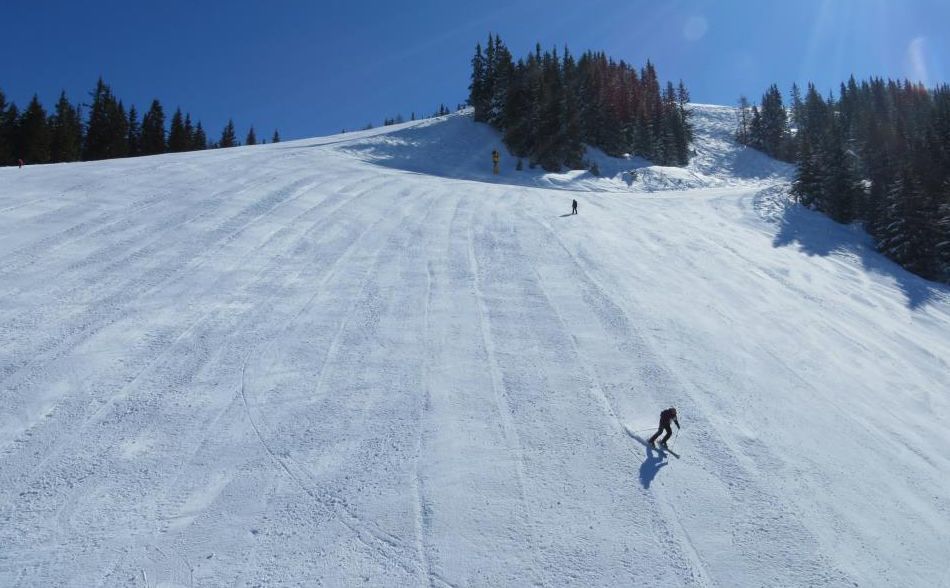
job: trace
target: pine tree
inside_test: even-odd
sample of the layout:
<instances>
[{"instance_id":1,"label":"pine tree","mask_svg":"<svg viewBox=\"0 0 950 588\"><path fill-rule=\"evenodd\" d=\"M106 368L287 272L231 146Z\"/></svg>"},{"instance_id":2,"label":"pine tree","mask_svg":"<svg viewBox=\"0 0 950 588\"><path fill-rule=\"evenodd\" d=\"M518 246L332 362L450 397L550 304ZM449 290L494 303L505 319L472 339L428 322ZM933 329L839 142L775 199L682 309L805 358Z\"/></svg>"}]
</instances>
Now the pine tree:
<instances>
[{"instance_id":1,"label":"pine tree","mask_svg":"<svg viewBox=\"0 0 950 588\"><path fill-rule=\"evenodd\" d=\"M55 112L50 121L51 136L50 157L51 162L70 162L77 161L81 158L82 138L82 125L78 109L69 102L63 90L55 108Z\"/></svg>"},{"instance_id":2,"label":"pine tree","mask_svg":"<svg viewBox=\"0 0 950 588\"><path fill-rule=\"evenodd\" d=\"M483 56L481 44L476 44L476 51L472 61L472 68L473 68L470 87L469 103L474 109L474 120L477 122L483 122L487 121L490 102L490 96L486 68L485 57Z\"/></svg>"},{"instance_id":3,"label":"pine tree","mask_svg":"<svg viewBox=\"0 0 950 588\"><path fill-rule=\"evenodd\" d=\"M524 156L523 143L523 126L521 122L526 110L524 87L521 82L519 74L525 65L520 60L515 67L515 73L512 78L504 108L503 117L505 121L504 142L512 153L518 156Z\"/></svg>"},{"instance_id":4,"label":"pine tree","mask_svg":"<svg viewBox=\"0 0 950 588\"><path fill-rule=\"evenodd\" d=\"M15 103L11 103L4 114L2 125L6 130L6 135L9 142L11 154L10 164L16 164L20 156L22 150L19 124L20 120L20 112Z\"/></svg>"},{"instance_id":5,"label":"pine tree","mask_svg":"<svg viewBox=\"0 0 950 588\"><path fill-rule=\"evenodd\" d=\"M189 151L193 150L193 146L195 142L194 136L195 134L195 129L193 125L191 120L190 113L186 113L185 118L184 124L185 144L185 150Z\"/></svg>"},{"instance_id":6,"label":"pine tree","mask_svg":"<svg viewBox=\"0 0 950 588\"><path fill-rule=\"evenodd\" d=\"M814 151L813 143L807 142L802 145L799 154L799 158L795 178L792 185L792 192L797 198L798 202L808 208L817 208L821 198L821 177L820 158Z\"/></svg>"},{"instance_id":7,"label":"pine tree","mask_svg":"<svg viewBox=\"0 0 950 588\"><path fill-rule=\"evenodd\" d=\"M275 129L271 140L272 143L279 143L280 141L280 136L278 132L279 131ZM414 117L414 113L413 115L413 119L411 120L415 120Z\"/></svg>"},{"instance_id":8,"label":"pine tree","mask_svg":"<svg viewBox=\"0 0 950 588\"><path fill-rule=\"evenodd\" d=\"M192 140L191 150L204 150L208 148L208 143L206 134L200 121L196 124Z\"/></svg>"},{"instance_id":9,"label":"pine tree","mask_svg":"<svg viewBox=\"0 0 950 588\"><path fill-rule=\"evenodd\" d=\"M823 98L810 83L798 132L799 138L798 168L793 186L793 193L797 195L799 202L807 207L821 210L825 209L822 178L826 176L822 150L825 144L824 137L828 120L827 107ZM752 132L750 123L750 136Z\"/></svg>"},{"instance_id":10,"label":"pine tree","mask_svg":"<svg viewBox=\"0 0 950 588\"><path fill-rule=\"evenodd\" d=\"M561 92L563 96L562 100L561 127L559 133L562 146L561 161L570 169L584 169L583 157L585 150L582 140L582 136L580 99L577 93L577 67L573 57L565 46L563 59Z\"/></svg>"},{"instance_id":11,"label":"pine tree","mask_svg":"<svg viewBox=\"0 0 950 588\"><path fill-rule=\"evenodd\" d=\"M184 152L190 149L190 137L185 127L183 115L180 108L176 108L171 121L168 137L167 151L172 152Z\"/></svg>"},{"instance_id":12,"label":"pine tree","mask_svg":"<svg viewBox=\"0 0 950 588\"><path fill-rule=\"evenodd\" d=\"M91 103L89 109L89 116L86 127L87 128L83 150L83 160L95 160L108 157L106 151L107 135L106 104L111 98L111 91L100 76L95 89L91 94Z\"/></svg>"},{"instance_id":13,"label":"pine tree","mask_svg":"<svg viewBox=\"0 0 950 588\"><path fill-rule=\"evenodd\" d=\"M257 141L256 134L253 126L251 126L246 136L245 145L256 145Z\"/></svg>"},{"instance_id":14,"label":"pine tree","mask_svg":"<svg viewBox=\"0 0 950 588\"><path fill-rule=\"evenodd\" d=\"M489 122L491 118L492 97L495 90L496 75L494 70L495 64L495 43L493 35L489 34L485 54L484 65L485 67L484 80L482 87L482 99L481 110L483 111L482 116L485 122Z\"/></svg>"},{"instance_id":15,"label":"pine tree","mask_svg":"<svg viewBox=\"0 0 950 588\"><path fill-rule=\"evenodd\" d=\"M38 97L35 93L29 104L22 114L19 122L20 144L20 155L27 163L48 163L50 159L50 153L51 135L45 110L39 101Z\"/></svg>"},{"instance_id":16,"label":"pine tree","mask_svg":"<svg viewBox=\"0 0 950 588\"><path fill-rule=\"evenodd\" d=\"M762 150L763 148L763 124L761 115L757 105L753 105L752 107L749 125L749 146Z\"/></svg>"},{"instance_id":17,"label":"pine tree","mask_svg":"<svg viewBox=\"0 0 950 588\"><path fill-rule=\"evenodd\" d=\"M688 107L690 99L690 95L683 81L680 79L677 89L677 108L678 112L677 131L677 151L678 165L686 166L689 162L690 146L693 142L694 136L691 123L692 113Z\"/></svg>"},{"instance_id":18,"label":"pine tree","mask_svg":"<svg viewBox=\"0 0 950 588\"><path fill-rule=\"evenodd\" d=\"M761 150L773 157L784 160L789 157L791 136L788 123L786 110L784 106L781 94L777 86L773 84L762 97L759 124L753 140Z\"/></svg>"},{"instance_id":19,"label":"pine tree","mask_svg":"<svg viewBox=\"0 0 950 588\"><path fill-rule=\"evenodd\" d=\"M109 109L109 126L110 130L109 134L110 140L109 147L110 157L124 157L128 156L128 116L126 112L122 100L111 102Z\"/></svg>"},{"instance_id":20,"label":"pine tree","mask_svg":"<svg viewBox=\"0 0 950 588\"><path fill-rule=\"evenodd\" d=\"M507 122L505 115L505 106L514 71L514 65L511 54L498 35L496 35L493 49L493 62L490 67L493 77L491 84L491 93L488 99L488 105L487 122L501 130L505 129Z\"/></svg>"},{"instance_id":21,"label":"pine tree","mask_svg":"<svg viewBox=\"0 0 950 588\"><path fill-rule=\"evenodd\" d=\"M142 154L141 149L141 126L138 119L137 110L134 105L129 108L128 117L127 149L130 156L138 156Z\"/></svg>"},{"instance_id":22,"label":"pine tree","mask_svg":"<svg viewBox=\"0 0 950 588\"><path fill-rule=\"evenodd\" d=\"M13 137L12 129L7 126L7 113L8 105L4 93L0 89L0 166L8 165L13 162Z\"/></svg>"},{"instance_id":23,"label":"pine tree","mask_svg":"<svg viewBox=\"0 0 950 588\"><path fill-rule=\"evenodd\" d=\"M751 113L751 108L747 96L741 95L738 100L736 110L736 128L735 137L737 142L744 145L749 145L751 141L750 137Z\"/></svg>"},{"instance_id":24,"label":"pine tree","mask_svg":"<svg viewBox=\"0 0 950 588\"><path fill-rule=\"evenodd\" d=\"M902 264L910 260L910 244L907 234L905 218L902 208L902 204L908 192L913 190L911 179L905 170L893 184L888 192L886 199L884 222L878 245L881 251L890 258Z\"/></svg>"},{"instance_id":25,"label":"pine tree","mask_svg":"<svg viewBox=\"0 0 950 588\"><path fill-rule=\"evenodd\" d=\"M906 167L899 175L888 195L884 233L880 242L880 248L884 254L911 271L932 280L938 276L933 263L936 259L935 252L930 250L926 229L928 222L927 207L923 205L926 195L915 180L913 171Z\"/></svg>"},{"instance_id":26,"label":"pine tree","mask_svg":"<svg viewBox=\"0 0 950 588\"><path fill-rule=\"evenodd\" d=\"M141 147L143 155L151 155L165 153L168 149L165 132L165 119L164 112L159 100L155 99L152 103L150 108L143 118L141 138Z\"/></svg>"},{"instance_id":27,"label":"pine tree","mask_svg":"<svg viewBox=\"0 0 950 588\"><path fill-rule=\"evenodd\" d=\"M854 173L852 158L845 148L842 135L843 130L834 123L825 140L825 144L822 152L823 158L822 167L821 190L822 198L820 210L827 213L833 220L844 224L852 222L856 217L856 210L861 191L859 183Z\"/></svg>"},{"instance_id":28,"label":"pine tree","mask_svg":"<svg viewBox=\"0 0 950 588\"><path fill-rule=\"evenodd\" d=\"M542 139L539 143L536 155L536 161L547 171L560 171L563 160L561 152L562 148L562 139L561 135L564 105L562 80L558 56L556 50L553 54L545 51L542 62L542 84L540 100L540 116L538 134Z\"/></svg>"},{"instance_id":29,"label":"pine tree","mask_svg":"<svg viewBox=\"0 0 950 588\"><path fill-rule=\"evenodd\" d=\"M662 97L657 74L652 62L648 60L641 72L642 88L641 110L638 114L640 120L637 129L638 144L634 146L637 154L649 159L663 159L662 148L664 136L663 129L664 122Z\"/></svg>"},{"instance_id":30,"label":"pine tree","mask_svg":"<svg viewBox=\"0 0 950 588\"><path fill-rule=\"evenodd\" d=\"M91 94L92 99L83 149L83 159L88 160L106 159L128 155L128 122L123 107L113 94L110 87L99 77L95 90Z\"/></svg>"},{"instance_id":31,"label":"pine tree","mask_svg":"<svg viewBox=\"0 0 950 588\"><path fill-rule=\"evenodd\" d=\"M937 212L934 220L936 229L935 260L937 279L945 283L950 283L950 176L944 183L938 199Z\"/></svg>"},{"instance_id":32,"label":"pine tree","mask_svg":"<svg viewBox=\"0 0 950 588\"><path fill-rule=\"evenodd\" d=\"M228 148L237 146L237 141L233 122L230 118L227 124L223 130L218 145L221 148Z\"/></svg>"}]
</instances>

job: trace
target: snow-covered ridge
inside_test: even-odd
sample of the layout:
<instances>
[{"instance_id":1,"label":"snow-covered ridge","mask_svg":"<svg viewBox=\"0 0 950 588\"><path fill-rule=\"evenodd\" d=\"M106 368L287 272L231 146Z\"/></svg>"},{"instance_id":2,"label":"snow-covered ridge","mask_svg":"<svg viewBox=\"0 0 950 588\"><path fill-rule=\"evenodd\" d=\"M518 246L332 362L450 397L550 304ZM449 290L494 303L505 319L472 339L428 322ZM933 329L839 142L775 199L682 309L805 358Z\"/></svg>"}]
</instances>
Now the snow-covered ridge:
<instances>
[{"instance_id":1,"label":"snow-covered ridge","mask_svg":"<svg viewBox=\"0 0 950 588\"><path fill-rule=\"evenodd\" d=\"M112 161L0 169L0 586L436 585L441 586L941 586L950 583L950 397L950 302L947 288L924 282L877 255L858 231L781 201L789 168L731 142L732 108L696 105L697 150L689 168L662 168L595 155L603 175L516 172L509 157L495 178L488 159L498 134L462 115L354 133L270 145ZM677 406L682 429L672 444L680 459L644 446L662 408Z\"/></svg>"},{"instance_id":2,"label":"snow-covered ridge","mask_svg":"<svg viewBox=\"0 0 950 588\"><path fill-rule=\"evenodd\" d=\"M656 166L639 157L619 158L609 157L596 148L588 148L586 158L600 169L599 178L586 171L572 171L564 173L547 173L540 169L529 169L527 160L523 162L523 170L516 170L518 160L507 152L498 133L486 125L473 123L471 110L439 118L402 124L385 133L374 133L350 139L341 136L339 148L374 163L399 169L451 178L583 191L646 192L744 185L786 177L791 173L791 167L736 143L732 139L735 129L735 113L733 108L708 105L691 105L697 135L690 164L684 168ZM502 173L498 176L492 175L490 155L494 148L504 155L501 162Z\"/></svg>"}]
</instances>

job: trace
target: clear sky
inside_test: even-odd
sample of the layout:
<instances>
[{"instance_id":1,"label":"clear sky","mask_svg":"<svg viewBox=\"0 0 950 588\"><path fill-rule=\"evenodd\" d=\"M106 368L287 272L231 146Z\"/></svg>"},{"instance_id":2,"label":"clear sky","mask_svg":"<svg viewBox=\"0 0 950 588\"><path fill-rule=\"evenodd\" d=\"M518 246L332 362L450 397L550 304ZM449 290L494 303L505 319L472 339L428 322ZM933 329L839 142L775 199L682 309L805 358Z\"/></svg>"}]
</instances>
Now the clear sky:
<instances>
[{"instance_id":1,"label":"clear sky","mask_svg":"<svg viewBox=\"0 0 950 588\"><path fill-rule=\"evenodd\" d=\"M170 114L178 104L202 121L214 139L230 115L242 138L251 123L266 138L278 127L285 138L297 138L354 129L396 114L431 113L443 102L452 107L466 98L470 63L475 44L491 31L500 34L518 58L539 42L546 48L567 44L575 54L591 48L638 65L652 58L662 79L684 80L697 102L733 104L740 93L756 99L773 81L786 91L793 81L813 81L826 92L850 75L906 77L932 84L950 82L950 0L792 0L788 1L668 0L521 0L512 2L309 0L237 0L61 1L3 0L0 6L0 88L22 107L35 91L49 109L63 88L74 102L85 98L101 74L120 98L142 110L157 96Z\"/></svg>"}]
</instances>

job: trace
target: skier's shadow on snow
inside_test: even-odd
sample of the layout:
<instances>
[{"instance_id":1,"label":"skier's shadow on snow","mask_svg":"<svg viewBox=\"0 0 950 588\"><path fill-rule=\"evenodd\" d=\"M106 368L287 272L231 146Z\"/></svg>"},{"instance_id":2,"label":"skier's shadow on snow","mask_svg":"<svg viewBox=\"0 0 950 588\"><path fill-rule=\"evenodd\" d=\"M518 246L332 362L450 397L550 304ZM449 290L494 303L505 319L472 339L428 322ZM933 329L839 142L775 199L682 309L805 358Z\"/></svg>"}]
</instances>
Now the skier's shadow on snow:
<instances>
[{"instance_id":1,"label":"skier's shadow on snow","mask_svg":"<svg viewBox=\"0 0 950 588\"><path fill-rule=\"evenodd\" d=\"M568 213L560 215L561 218L567 217L574 216L573 213Z\"/></svg>"},{"instance_id":2,"label":"skier's shadow on snow","mask_svg":"<svg viewBox=\"0 0 950 588\"><path fill-rule=\"evenodd\" d=\"M627 434L645 447L646 453L645 459L641 465L639 473L639 478L640 482L645 489L649 489L650 485L662 467L668 465L667 457L664 452L657 449L652 446L644 439L636 433L625 427Z\"/></svg>"},{"instance_id":3,"label":"skier's shadow on snow","mask_svg":"<svg viewBox=\"0 0 950 588\"><path fill-rule=\"evenodd\" d=\"M646 458L641 465L639 473L639 478L644 489L649 489L650 485L662 467L668 465L666 458L656 450L648 446L646 449Z\"/></svg>"}]
</instances>

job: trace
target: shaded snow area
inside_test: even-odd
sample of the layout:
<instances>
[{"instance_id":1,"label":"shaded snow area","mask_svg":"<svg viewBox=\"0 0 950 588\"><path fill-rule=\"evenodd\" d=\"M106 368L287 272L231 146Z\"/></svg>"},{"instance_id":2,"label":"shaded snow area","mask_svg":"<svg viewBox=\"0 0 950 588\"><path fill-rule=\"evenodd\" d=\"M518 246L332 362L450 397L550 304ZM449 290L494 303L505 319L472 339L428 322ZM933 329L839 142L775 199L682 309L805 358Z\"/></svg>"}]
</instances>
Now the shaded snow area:
<instances>
[{"instance_id":1,"label":"shaded snow area","mask_svg":"<svg viewBox=\"0 0 950 588\"><path fill-rule=\"evenodd\" d=\"M0 170L0 586L530 586L950 586L950 290L918 279L877 255L861 232L786 203L789 167L731 143L732 109L696 106L697 150L691 166L677 170L593 154L603 174L522 172L504 155L500 176L490 174L490 151L501 147L497 133L461 114L370 131L281 144L124 160ZM668 453L644 446L661 410L676 405L682 427ZM567 215L575 197L581 213Z\"/></svg>"},{"instance_id":2,"label":"shaded snow area","mask_svg":"<svg viewBox=\"0 0 950 588\"><path fill-rule=\"evenodd\" d=\"M541 168L531 169L528 160L522 161L522 171L517 170L518 158L508 154L499 134L487 125L472 123L471 112L393 126L386 133L372 132L346 143L342 149L372 163L403 170L449 178L569 190L603 192L649 192L743 185L751 181L773 180L790 177L793 167L772 159L757 151L740 146L733 141L736 119L735 108L695 104L691 109L698 122L691 163L685 168L656 166L639 157L617 158L609 157L597 149L589 148L585 159L599 168L599 177L581 169L564 173L546 173ZM490 164L486 166L493 148L503 154L500 176L493 176Z\"/></svg>"}]
</instances>

